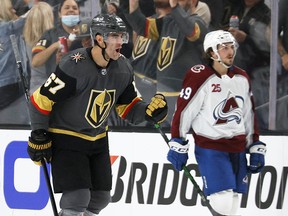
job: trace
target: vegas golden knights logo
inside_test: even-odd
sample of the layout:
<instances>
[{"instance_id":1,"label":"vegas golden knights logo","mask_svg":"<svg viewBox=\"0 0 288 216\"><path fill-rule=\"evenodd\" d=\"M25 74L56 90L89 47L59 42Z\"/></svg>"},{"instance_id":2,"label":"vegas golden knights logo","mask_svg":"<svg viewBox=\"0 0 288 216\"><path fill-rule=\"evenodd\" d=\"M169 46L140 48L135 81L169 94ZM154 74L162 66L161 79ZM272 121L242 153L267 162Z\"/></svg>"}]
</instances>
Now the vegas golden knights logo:
<instances>
[{"instance_id":1,"label":"vegas golden knights logo","mask_svg":"<svg viewBox=\"0 0 288 216\"><path fill-rule=\"evenodd\" d=\"M83 34L87 33L85 34L88 34L88 30L91 30L89 29L88 28L88 24L82 24L81 27L81 33Z\"/></svg>"},{"instance_id":2,"label":"vegas golden knights logo","mask_svg":"<svg viewBox=\"0 0 288 216\"><path fill-rule=\"evenodd\" d=\"M162 37L160 50L158 55L157 66L158 70L161 71L163 70L171 64L173 59L176 42L176 39L175 39L168 37Z\"/></svg>"},{"instance_id":3,"label":"vegas golden knights logo","mask_svg":"<svg viewBox=\"0 0 288 216\"><path fill-rule=\"evenodd\" d=\"M147 50L149 46L151 39L146 38L142 36L138 36L134 45L133 51L132 54L133 59L136 59L146 54L147 52Z\"/></svg>"},{"instance_id":4,"label":"vegas golden knights logo","mask_svg":"<svg viewBox=\"0 0 288 216\"><path fill-rule=\"evenodd\" d=\"M115 90L106 90L102 91L92 90L90 94L89 103L86 112L85 117L89 123L89 124L95 128L99 127L105 120L108 116L113 105L115 101Z\"/></svg>"}]
</instances>

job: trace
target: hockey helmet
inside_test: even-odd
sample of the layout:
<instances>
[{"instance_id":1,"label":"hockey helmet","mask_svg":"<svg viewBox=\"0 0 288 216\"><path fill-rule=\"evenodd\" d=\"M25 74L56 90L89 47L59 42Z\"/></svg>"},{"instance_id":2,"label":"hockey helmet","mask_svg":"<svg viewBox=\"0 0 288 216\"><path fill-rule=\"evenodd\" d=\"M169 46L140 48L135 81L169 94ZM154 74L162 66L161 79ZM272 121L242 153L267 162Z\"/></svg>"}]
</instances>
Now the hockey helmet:
<instances>
[{"instance_id":1,"label":"hockey helmet","mask_svg":"<svg viewBox=\"0 0 288 216\"><path fill-rule=\"evenodd\" d=\"M204 51L207 52L209 48L212 48L213 52L215 52L218 56L218 51L217 46L222 44L229 43L233 43L234 47L235 54L233 55L236 55L236 51L238 47L238 43L230 32L221 30L217 30L215 31L214 31L207 33L204 39L203 48L204 46Z\"/></svg>"},{"instance_id":2,"label":"hockey helmet","mask_svg":"<svg viewBox=\"0 0 288 216\"><path fill-rule=\"evenodd\" d=\"M90 31L92 38L93 38L98 34L102 35L104 37L104 41L106 41L110 33L121 33L121 38L123 43L128 43L129 37L129 35L127 31L126 26L123 20L119 17L113 14L100 14L98 15L97 15L92 19Z\"/></svg>"}]
</instances>

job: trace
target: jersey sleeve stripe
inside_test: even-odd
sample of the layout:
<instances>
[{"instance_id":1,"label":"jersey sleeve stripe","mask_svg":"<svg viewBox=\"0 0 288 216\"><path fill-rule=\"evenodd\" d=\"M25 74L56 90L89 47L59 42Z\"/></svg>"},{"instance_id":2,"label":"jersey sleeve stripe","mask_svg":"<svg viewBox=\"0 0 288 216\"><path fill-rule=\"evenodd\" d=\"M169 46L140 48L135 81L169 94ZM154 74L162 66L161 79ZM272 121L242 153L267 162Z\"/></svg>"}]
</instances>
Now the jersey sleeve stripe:
<instances>
[{"instance_id":1,"label":"jersey sleeve stripe","mask_svg":"<svg viewBox=\"0 0 288 216\"><path fill-rule=\"evenodd\" d=\"M51 112L54 102L53 102L47 98L47 97L40 94L40 88L38 88L33 94L31 97L31 101L33 105L37 108L37 110L43 114L47 115Z\"/></svg>"},{"instance_id":2,"label":"jersey sleeve stripe","mask_svg":"<svg viewBox=\"0 0 288 216\"><path fill-rule=\"evenodd\" d=\"M32 53L37 53L42 51L46 49L46 47L40 46L35 46L34 48L33 46Z\"/></svg>"},{"instance_id":3,"label":"jersey sleeve stripe","mask_svg":"<svg viewBox=\"0 0 288 216\"><path fill-rule=\"evenodd\" d=\"M149 39L156 40L159 38L159 33L157 28L156 19L151 18L147 18L146 21L146 23L145 36L149 38Z\"/></svg>"},{"instance_id":4,"label":"jersey sleeve stripe","mask_svg":"<svg viewBox=\"0 0 288 216\"><path fill-rule=\"evenodd\" d=\"M187 37L188 40L194 42L192 41L197 41L195 40L199 39L201 31L199 25L196 23L195 22L194 30L192 34L190 35L192 36Z\"/></svg>"},{"instance_id":5,"label":"jersey sleeve stripe","mask_svg":"<svg viewBox=\"0 0 288 216\"><path fill-rule=\"evenodd\" d=\"M141 101L141 98L137 97L131 102L131 103L127 105L119 106L117 108L117 112L121 118L126 118L127 115L133 106L139 101Z\"/></svg>"}]
</instances>

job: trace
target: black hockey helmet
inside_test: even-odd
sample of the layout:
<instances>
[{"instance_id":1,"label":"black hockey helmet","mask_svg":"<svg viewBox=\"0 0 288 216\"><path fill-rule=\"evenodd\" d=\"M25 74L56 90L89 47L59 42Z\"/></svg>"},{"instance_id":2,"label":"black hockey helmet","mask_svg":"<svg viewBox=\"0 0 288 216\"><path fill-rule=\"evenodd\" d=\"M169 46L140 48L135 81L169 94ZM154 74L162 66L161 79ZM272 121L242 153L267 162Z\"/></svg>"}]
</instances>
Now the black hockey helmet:
<instances>
[{"instance_id":1,"label":"black hockey helmet","mask_svg":"<svg viewBox=\"0 0 288 216\"><path fill-rule=\"evenodd\" d=\"M91 30L90 31L93 38L94 38L96 34L101 34L99 35L105 36L105 34L114 33L120 33L118 32L125 33L127 32L126 26L123 20L119 17L113 14L98 14L100 15L96 15L92 20L91 26Z\"/></svg>"}]
</instances>

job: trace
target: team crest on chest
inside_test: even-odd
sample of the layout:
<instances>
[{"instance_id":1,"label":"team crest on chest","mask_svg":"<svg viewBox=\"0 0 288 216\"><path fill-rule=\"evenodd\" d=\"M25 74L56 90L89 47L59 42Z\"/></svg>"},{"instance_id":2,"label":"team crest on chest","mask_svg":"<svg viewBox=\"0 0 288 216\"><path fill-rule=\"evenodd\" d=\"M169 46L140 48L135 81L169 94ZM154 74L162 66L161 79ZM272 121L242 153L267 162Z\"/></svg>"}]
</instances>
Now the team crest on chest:
<instances>
[{"instance_id":1,"label":"team crest on chest","mask_svg":"<svg viewBox=\"0 0 288 216\"><path fill-rule=\"evenodd\" d=\"M142 36L138 36L133 49L132 55L133 59L136 59L146 54L147 52L147 50L151 41L151 39L146 38Z\"/></svg>"},{"instance_id":2,"label":"team crest on chest","mask_svg":"<svg viewBox=\"0 0 288 216\"><path fill-rule=\"evenodd\" d=\"M237 96L231 92L229 92L226 99L225 99L218 104L215 108L213 112L213 116L215 120L216 120L215 125L220 124L224 124L232 121L236 121L239 124L241 121L243 113L241 108L242 108L244 103L244 99L240 96Z\"/></svg>"},{"instance_id":3,"label":"team crest on chest","mask_svg":"<svg viewBox=\"0 0 288 216\"><path fill-rule=\"evenodd\" d=\"M92 90L90 94L89 101L86 111L85 117L86 119L92 127L97 128L106 120L109 115L110 111L112 107L115 102L115 97L116 91L114 90L106 90L102 91Z\"/></svg>"},{"instance_id":4,"label":"team crest on chest","mask_svg":"<svg viewBox=\"0 0 288 216\"><path fill-rule=\"evenodd\" d=\"M172 62L173 59L176 42L176 39L175 39L168 37L163 37L161 41L161 45L160 50L158 56L157 63L157 67L159 71L161 71L168 67Z\"/></svg>"},{"instance_id":5,"label":"team crest on chest","mask_svg":"<svg viewBox=\"0 0 288 216\"><path fill-rule=\"evenodd\" d=\"M82 53L76 52L78 53L74 53L71 57L72 61L75 61L76 64L80 61L85 59L84 55Z\"/></svg>"}]
</instances>

